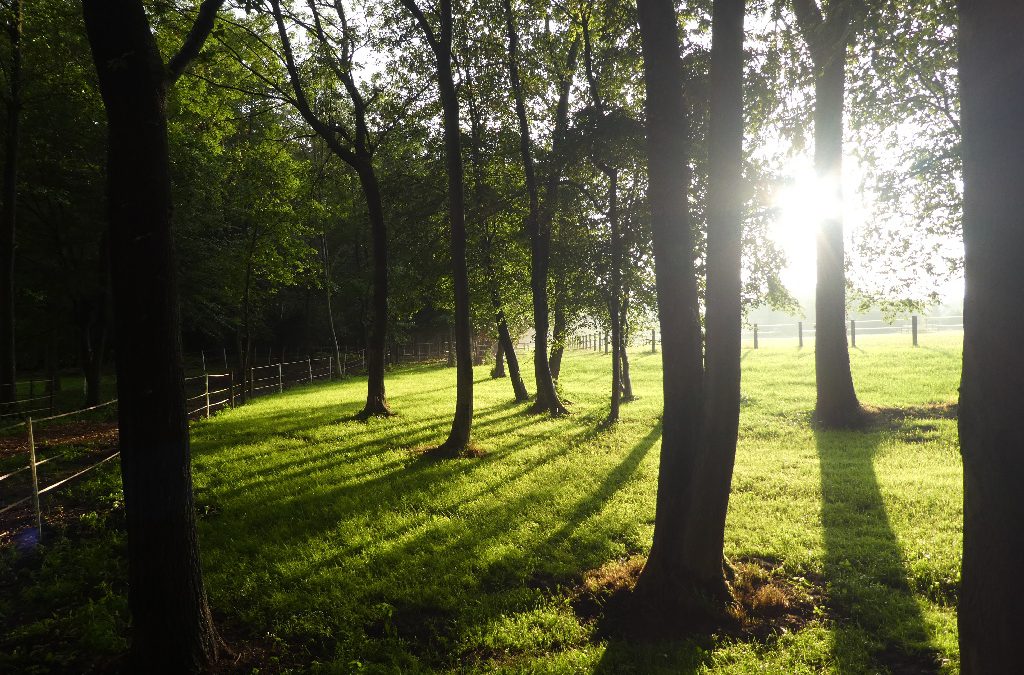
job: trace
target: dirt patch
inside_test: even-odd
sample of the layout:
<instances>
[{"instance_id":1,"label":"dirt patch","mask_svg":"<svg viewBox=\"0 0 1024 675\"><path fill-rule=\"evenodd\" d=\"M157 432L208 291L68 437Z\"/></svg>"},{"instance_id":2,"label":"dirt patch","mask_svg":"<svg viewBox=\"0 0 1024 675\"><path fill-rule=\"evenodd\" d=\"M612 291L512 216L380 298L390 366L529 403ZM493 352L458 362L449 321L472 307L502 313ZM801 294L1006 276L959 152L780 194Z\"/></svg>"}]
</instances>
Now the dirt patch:
<instances>
[{"instance_id":1,"label":"dirt patch","mask_svg":"<svg viewBox=\"0 0 1024 675\"><path fill-rule=\"evenodd\" d=\"M957 419L958 407L958 402L946 402L929 404L921 406L895 407L880 407L867 405L863 406L864 415L867 428L898 431L905 428L906 421L944 419L953 420Z\"/></svg>"},{"instance_id":2,"label":"dirt patch","mask_svg":"<svg viewBox=\"0 0 1024 675\"><path fill-rule=\"evenodd\" d=\"M116 422L74 421L35 429L33 432L37 453L52 447L75 445L109 448L117 445L118 431ZM7 435L0 437L0 458L29 452L26 432L22 428L17 435Z\"/></svg>"},{"instance_id":3,"label":"dirt patch","mask_svg":"<svg viewBox=\"0 0 1024 675\"><path fill-rule=\"evenodd\" d=\"M696 613L667 622L654 617L647 603L635 597L633 592L645 561L639 555L624 560L616 561L584 574L581 584L573 591L571 599L574 609L583 620L597 622L596 638L625 637L629 639L672 639L705 635L729 636L741 640L765 640L770 636L799 630L819 615L824 607L824 579L788 575L777 562L759 558L746 558L732 562L730 585L733 601L722 611Z\"/></svg>"},{"instance_id":4,"label":"dirt patch","mask_svg":"<svg viewBox=\"0 0 1024 675\"><path fill-rule=\"evenodd\" d=\"M890 644L882 650L874 654L873 658L877 664L886 668L891 672L903 675L932 675L940 672L946 661L937 651L925 649L911 651L907 651L902 646Z\"/></svg>"}]
</instances>

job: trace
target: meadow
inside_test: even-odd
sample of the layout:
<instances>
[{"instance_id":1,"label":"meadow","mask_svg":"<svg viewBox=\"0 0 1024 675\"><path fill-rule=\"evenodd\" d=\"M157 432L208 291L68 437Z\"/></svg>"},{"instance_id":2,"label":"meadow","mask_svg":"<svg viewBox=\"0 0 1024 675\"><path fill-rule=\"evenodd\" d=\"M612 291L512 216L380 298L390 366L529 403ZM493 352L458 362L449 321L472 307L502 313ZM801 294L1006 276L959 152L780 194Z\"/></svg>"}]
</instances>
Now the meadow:
<instances>
[{"instance_id":1,"label":"meadow","mask_svg":"<svg viewBox=\"0 0 1024 675\"><path fill-rule=\"evenodd\" d=\"M527 415L528 404L514 404L508 379L491 379L486 365L476 368L474 437L482 456L442 461L422 452L447 434L455 396L455 371L441 366L403 367L388 374L388 395L397 416L364 422L354 419L365 398L364 378L294 389L193 424L193 465L205 577L217 624L236 655L235 672L778 673L958 672L956 614L962 523L962 470L957 441L955 413L962 337L926 335L917 349L903 336L862 338L851 352L854 381L873 422L864 432L817 432L812 426L814 349L762 342L760 350L744 349L740 438L726 536L726 556L799 595L800 620L751 635L711 634L658 642L628 641L604 629L594 580L627 576L641 565L651 540L660 438L661 356L639 348L630 353L636 400L623 406L621 422L605 428L611 358L603 353L573 351L565 359L560 382L572 415L556 419ZM54 518L44 546L32 551L0 549L0 672L116 671L127 644L123 510L115 465L46 504Z\"/></svg>"}]
</instances>

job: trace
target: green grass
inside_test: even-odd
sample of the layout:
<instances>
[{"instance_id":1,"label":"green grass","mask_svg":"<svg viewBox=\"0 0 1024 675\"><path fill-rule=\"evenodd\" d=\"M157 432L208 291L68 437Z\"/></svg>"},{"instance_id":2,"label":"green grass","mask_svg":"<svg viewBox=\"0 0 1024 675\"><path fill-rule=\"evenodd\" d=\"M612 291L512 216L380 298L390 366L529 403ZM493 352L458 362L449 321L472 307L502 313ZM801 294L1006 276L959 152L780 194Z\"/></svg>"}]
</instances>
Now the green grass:
<instances>
[{"instance_id":1,"label":"green grass","mask_svg":"<svg viewBox=\"0 0 1024 675\"><path fill-rule=\"evenodd\" d=\"M232 642L258 644L264 673L284 668L322 672L591 672L852 673L897 672L936 661L944 672L958 672L955 609L960 563L962 473L954 421L942 406L955 400L960 364L959 338L923 336L921 348L904 347L905 338L862 338L851 356L858 393L865 405L906 410L906 417L866 432L817 433L808 426L814 397L812 349L779 346L745 351L740 440L727 528L726 555L774 560L793 583L825 583L827 598L804 629L756 642L717 637L645 646L601 639L592 622L578 618L568 597L586 570L646 553L651 540L660 432L660 355L635 351L631 360L637 400L623 407L621 423L603 430L611 359L602 353L573 352L563 365L562 386L574 414L555 420L524 414L528 406L512 404L508 380L490 380L486 366L476 370L474 439L488 454L478 459L435 460L416 451L444 440L454 403L454 369L414 367L390 373L387 392L398 417L361 422L353 420L365 394L364 379L297 389L193 425L195 478L206 579L216 618ZM105 662L123 650L125 629L123 540L116 469L75 487L71 497L97 505L56 533L41 555L0 554L0 669L47 672Z\"/></svg>"}]
</instances>

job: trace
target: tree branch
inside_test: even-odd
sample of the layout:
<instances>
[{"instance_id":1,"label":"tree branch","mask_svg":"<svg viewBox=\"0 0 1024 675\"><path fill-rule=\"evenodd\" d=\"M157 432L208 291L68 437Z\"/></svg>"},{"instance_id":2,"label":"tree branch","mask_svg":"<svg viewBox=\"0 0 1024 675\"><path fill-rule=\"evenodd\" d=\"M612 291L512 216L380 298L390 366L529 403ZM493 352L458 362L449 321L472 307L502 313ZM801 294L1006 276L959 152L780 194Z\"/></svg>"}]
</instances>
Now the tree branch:
<instances>
[{"instance_id":1,"label":"tree branch","mask_svg":"<svg viewBox=\"0 0 1024 675\"><path fill-rule=\"evenodd\" d=\"M171 57L167 64L167 84L171 85L175 83L198 54L214 26L217 13L225 0L204 0L200 6L198 14L192 27L178 52Z\"/></svg>"}]
</instances>

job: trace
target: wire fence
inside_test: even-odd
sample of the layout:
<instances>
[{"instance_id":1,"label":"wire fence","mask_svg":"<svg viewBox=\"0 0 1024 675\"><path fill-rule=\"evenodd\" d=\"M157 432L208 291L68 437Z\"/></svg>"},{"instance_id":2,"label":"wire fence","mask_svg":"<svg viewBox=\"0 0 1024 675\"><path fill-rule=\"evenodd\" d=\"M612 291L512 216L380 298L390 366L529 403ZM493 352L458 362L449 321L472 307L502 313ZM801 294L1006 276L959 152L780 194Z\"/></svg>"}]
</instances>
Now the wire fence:
<instances>
[{"instance_id":1,"label":"wire fence","mask_svg":"<svg viewBox=\"0 0 1024 675\"><path fill-rule=\"evenodd\" d=\"M86 424L82 418L109 414L108 408L117 404L115 399L104 403L74 411L38 418L29 417L22 421L0 428L0 472L0 484L4 488L0 493L0 516L7 516L0 523L32 517L34 521L36 541L41 541L43 516L41 497L67 485L120 455L116 442L116 425L93 419L93 424ZM17 466L18 456L28 460L24 466ZM67 426L73 418L79 418L79 426ZM93 445L91 450L81 451L82 443ZM40 451L54 451L41 458ZM63 420L63 425L49 425L58 420ZM97 444L97 438L105 438L106 443ZM47 465L47 476L40 468Z\"/></svg>"},{"instance_id":2,"label":"wire fence","mask_svg":"<svg viewBox=\"0 0 1024 675\"><path fill-rule=\"evenodd\" d=\"M847 339L851 347L856 347L858 335L907 335L912 346L919 346L920 335L944 332L963 332L963 315L931 316L913 315L907 319L884 320L880 319L849 320L847 330ZM763 339L794 341L798 347L804 347L804 338L814 338L816 330L814 324L805 325L803 321L767 324L748 324L741 334L744 345L749 348L758 349ZM611 342L609 331L592 331L574 333L567 341L567 347L573 349L609 353ZM656 328L651 328L649 334L633 335L630 340L631 346L645 346L652 352L657 352L661 344L661 337Z\"/></svg>"}]
</instances>

